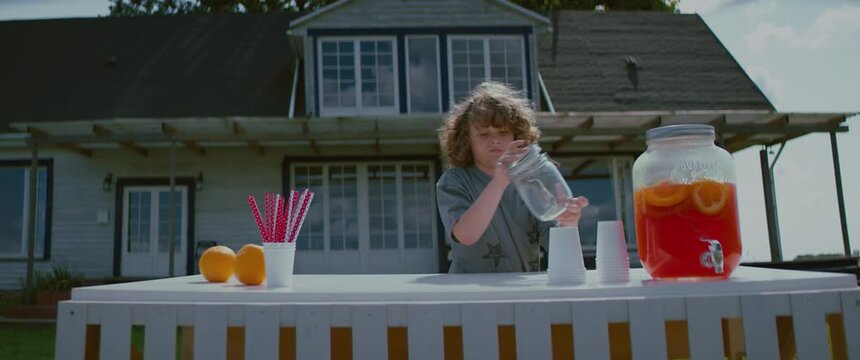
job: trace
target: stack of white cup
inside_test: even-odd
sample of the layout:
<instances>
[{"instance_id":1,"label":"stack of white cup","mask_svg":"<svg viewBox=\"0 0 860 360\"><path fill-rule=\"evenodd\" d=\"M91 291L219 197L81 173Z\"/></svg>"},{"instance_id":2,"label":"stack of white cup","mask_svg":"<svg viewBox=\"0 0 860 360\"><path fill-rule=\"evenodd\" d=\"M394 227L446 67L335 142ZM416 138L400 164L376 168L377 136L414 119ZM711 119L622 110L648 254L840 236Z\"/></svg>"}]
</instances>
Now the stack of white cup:
<instances>
[{"instance_id":1,"label":"stack of white cup","mask_svg":"<svg viewBox=\"0 0 860 360\"><path fill-rule=\"evenodd\" d=\"M599 283L624 283L629 282L629 260L624 233L623 223L620 221L599 221L597 225L596 254L596 270Z\"/></svg>"},{"instance_id":2,"label":"stack of white cup","mask_svg":"<svg viewBox=\"0 0 860 360\"><path fill-rule=\"evenodd\" d=\"M578 227L568 227L560 228L556 227L550 229L548 263L547 271L549 284L567 286L580 285L586 283L586 271L583 258Z\"/></svg>"}]
</instances>

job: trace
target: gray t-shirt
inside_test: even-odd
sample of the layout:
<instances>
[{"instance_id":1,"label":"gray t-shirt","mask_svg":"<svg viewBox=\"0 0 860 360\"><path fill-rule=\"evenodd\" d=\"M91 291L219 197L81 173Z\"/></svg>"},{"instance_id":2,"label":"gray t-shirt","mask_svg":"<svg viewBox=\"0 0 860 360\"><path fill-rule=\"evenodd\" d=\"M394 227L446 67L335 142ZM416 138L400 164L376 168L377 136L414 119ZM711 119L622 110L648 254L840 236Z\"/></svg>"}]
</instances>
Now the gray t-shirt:
<instances>
[{"instance_id":1,"label":"gray t-shirt","mask_svg":"<svg viewBox=\"0 0 860 360\"><path fill-rule=\"evenodd\" d=\"M529 211L513 184L508 186L488 227L477 242L470 246L463 245L453 237L452 230L454 225L476 200L492 178L474 166L462 168L451 168L442 175L436 185L437 204L441 220L446 232L446 240L452 249L452 263L448 273L524 272L540 270L539 246L546 248L550 228L556 225L555 221L542 222L535 218Z\"/></svg>"}]
</instances>

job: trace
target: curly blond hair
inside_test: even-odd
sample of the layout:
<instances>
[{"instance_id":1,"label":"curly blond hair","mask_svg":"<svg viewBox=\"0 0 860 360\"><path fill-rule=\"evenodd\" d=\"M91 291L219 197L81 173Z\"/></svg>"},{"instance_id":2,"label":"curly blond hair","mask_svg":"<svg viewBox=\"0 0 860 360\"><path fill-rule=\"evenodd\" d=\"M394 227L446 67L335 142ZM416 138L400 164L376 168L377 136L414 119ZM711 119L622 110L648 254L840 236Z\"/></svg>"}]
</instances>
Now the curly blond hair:
<instances>
[{"instance_id":1,"label":"curly blond hair","mask_svg":"<svg viewBox=\"0 0 860 360\"><path fill-rule=\"evenodd\" d=\"M536 125L535 114L528 100L517 91L504 84L496 82L484 82L474 88L470 96L455 106L449 114L444 124L439 130L440 143L442 152L447 158L450 166L455 167L466 167L474 164L474 160L471 150L469 139L470 125L475 124L479 129L490 126L511 131L515 140L526 140L529 144L534 142L540 137L540 132Z\"/></svg>"}]
</instances>

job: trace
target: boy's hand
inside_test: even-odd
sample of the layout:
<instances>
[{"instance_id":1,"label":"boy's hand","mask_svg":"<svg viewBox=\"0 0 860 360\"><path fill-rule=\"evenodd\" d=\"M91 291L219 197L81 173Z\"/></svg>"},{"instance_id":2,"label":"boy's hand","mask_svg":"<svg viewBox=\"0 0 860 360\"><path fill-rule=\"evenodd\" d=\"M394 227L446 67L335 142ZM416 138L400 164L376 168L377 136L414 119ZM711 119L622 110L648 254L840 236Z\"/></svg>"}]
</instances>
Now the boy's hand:
<instances>
[{"instance_id":1,"label":"boy's hand","mask_svg":"<svg viewBox=\"0 0 860 360\"><path fill-rule=\"evenodd\" d=\"M572 227L577 226L582 214L582 209L588 206L589 202L587 198L581 195L580 197L568 198L566 202L566 209L567 210L554 219L558 222L558 227Z\"/></svg>"},{"instance_id":2,"label":"boy's hand","mask_svg":"<svg viewBox=\"0 0 860 360\"><path fill-rule=\"evenodd\" d=\"M510 181L510 176L508 172L508 166L512 163L519 161L528 151L526 140L515 140L508 144L504 151L496 163L493 179L498 181L502 181L506 186Z\"/></svg>"}]
</instances>

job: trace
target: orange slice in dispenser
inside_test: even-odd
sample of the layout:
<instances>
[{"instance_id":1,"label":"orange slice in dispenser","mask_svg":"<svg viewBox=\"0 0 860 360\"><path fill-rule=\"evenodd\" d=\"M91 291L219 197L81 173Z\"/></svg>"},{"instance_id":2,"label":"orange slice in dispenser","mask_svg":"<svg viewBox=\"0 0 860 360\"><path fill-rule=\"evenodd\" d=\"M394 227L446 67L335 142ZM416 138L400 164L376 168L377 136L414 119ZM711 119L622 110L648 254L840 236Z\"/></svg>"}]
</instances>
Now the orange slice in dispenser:
<instances>
[{"instance_id":1,"label":"orange slice in dispenser","mask_svg":"<svg viewBox=\"0 0 860 360\"><path fill-rule=\"evenodd\" d=\"M692 197L696 208L702 213L708 215L714 215L722 211L728 201L729 193L727 186L719 182L711 180L700 180L693 183L692 190Z\"/></svg>"},{"instance_id":2,"label":"orange slice in dispenser","mask_svg":"<svg viewBox=\"0 0 860 360\"><path fill-rule=\"evenodd\" d=\"M662 181L654 185L642 189L646 201L649 205L661 207L667 207L677 205L687 198L688 188L686 185L672 183L668 181Z\"/></svg>"}]
</instances>

